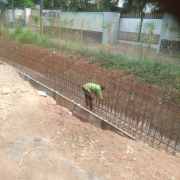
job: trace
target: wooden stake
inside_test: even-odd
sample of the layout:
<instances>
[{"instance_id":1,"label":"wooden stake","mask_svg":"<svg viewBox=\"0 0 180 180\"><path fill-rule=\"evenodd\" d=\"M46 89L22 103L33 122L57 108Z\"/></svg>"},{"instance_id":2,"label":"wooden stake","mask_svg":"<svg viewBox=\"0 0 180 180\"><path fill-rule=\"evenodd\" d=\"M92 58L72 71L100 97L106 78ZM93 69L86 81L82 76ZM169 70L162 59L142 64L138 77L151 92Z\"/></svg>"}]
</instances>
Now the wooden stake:
<instances>
[{"instance_id":1,"label":"wooden stake","mask_svg":"<svg viewBox=\"0 0 180 180\"><path fill-rule=\"evenodd\" d=\"M6 15L6 20L7 28L8 30L8 15Z\"/></svg>"},{"instance_id":2,"label":"wooden stake","mask_svg":"<svg viewBox=\"0 0 180 180\"><path fill-rule=\"evenodd\" d=\"M59 43L61 40L61 18L59 18Z\"/></svg>"},{"instance_id":3,"label":"wooden stake","mask_svg":"<svg viewBox=\"0 0 180 180\"><path fill-rule=\"evenodd\" d=\"M81 47L82 49L83 36L83 29L84 19L82 19L82 23L81 36Z\"/></svg>"},{"instance_id":4,"label":"wooden stake","mask_svg":"<svg viewBox=\"0 0 180 180\"><path fill-rule=\"evenodd\" d=\"M31 16L29 14L29 30L31 33Z\"/></svg>"},{"instance_id":5,"label":"wooden stake","mask_svg":"<svg viewBox=\"0 0 180 180\"><path fill-rule=\"evenodd\" d=\"M145 58L147 58L147 54L149 53L149 47L151 39L152 32L153 26L153 21L151 24L150 34L149 35L148 46L148 50L146 54Z\"/></svg>"},{"instance_id":6,"label":"wooden stake","mask_svg":"<svg viewBox=\"0 0 180 180\"><path fill-rule=\"evenodd\" d=\"M16 14L16 26L18 26L18 19Z\"/></svg>"},{"instance_id":7,"label":"wooden stake","mask_svg":"<svg viewBox=\"0 0 180 180\"><path fill-rule=\"evenodd\" d=\"M111 33L112 27L112 22L111 20L110 27L109 36L108 47L110 44Z\"/></svg>"},{"instance_id":8,"label":"wooden stake","mask_svg":"<svg viewBox=\"0 0 180 180\"><path fill-rule=\"evenodd\" d=\"M153 27L153 21L151 24L150 34L149 34L148 47L149 49L149 45L151 40L152 31Z\"/></svg>"},{"instance_id":9,"label":"wooden stake","mask_svg":"<svg viewBox=\"0 0 180 180\"><path fill-rule=\"evenodd\" d=\"M43 32L43 17L41 15L41 30L42 40L44 35Z\"/></svg>"},{"instance_id":10,"label":"wooden stake","mask_svg":"<svg viewBox=\"0 0 180 180\"><path fill-rule=\"evenodd\" d=\"M2 20L4 25L6 24L6 15L4 13L2 16Z\"/></svg>"}]
</instances>

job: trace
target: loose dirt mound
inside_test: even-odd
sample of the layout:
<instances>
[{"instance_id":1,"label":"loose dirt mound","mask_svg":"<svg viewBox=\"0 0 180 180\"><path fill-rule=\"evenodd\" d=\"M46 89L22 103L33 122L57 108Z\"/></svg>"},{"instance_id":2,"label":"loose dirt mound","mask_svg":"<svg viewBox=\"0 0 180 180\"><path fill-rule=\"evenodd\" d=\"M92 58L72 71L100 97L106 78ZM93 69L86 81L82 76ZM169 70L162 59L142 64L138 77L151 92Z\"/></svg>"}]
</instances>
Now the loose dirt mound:
<instances>
[{"instance_id":1,"label":"loose dirt mound","mask_svg":"<svg viewBox=\"0 0 180 180\"><path fill-rule=\"evenodd\" d=\"M120 136L109 131L105 131L96 128L90 124L81 122L72 116L69 111L61 107L57 106L52 98L39 96L36 90L31 87L28 82L24 82L19 78L18 74L8 67L0 65L0 163L0 179L4 180L17 179L44 180L46 179L51 180L104 180L109 179L113 180L142 179L160 179L164 180L167 179L171 180L180 179L180 171L179 158L176 159L147 146Z\"/></svg>"}]
</instances>

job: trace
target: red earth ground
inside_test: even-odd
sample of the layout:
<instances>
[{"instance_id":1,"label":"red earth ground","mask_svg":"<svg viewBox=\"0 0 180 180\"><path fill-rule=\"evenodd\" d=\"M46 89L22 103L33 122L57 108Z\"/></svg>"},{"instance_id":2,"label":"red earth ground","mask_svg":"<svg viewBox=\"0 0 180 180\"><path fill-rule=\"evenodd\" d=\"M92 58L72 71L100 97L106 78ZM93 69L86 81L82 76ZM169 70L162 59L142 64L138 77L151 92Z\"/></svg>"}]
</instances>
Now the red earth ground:
<instances>
[{"instance_id":1,"label":"red earth ground","mask_svg":"<svg viewBox=\"0 0 180 180\"><path fill-rule=\"evenodd\" d=\"M120 136L112 132L99 129L88 123L84 123L73 117L67 109L57 106L54 100L48 97L39 96L36 90L20 78L17 72L6 66L0 65L0 180L18 180L22 179L37 180L124 180L148 180L152 179L165 180L176 180L180 179L180 158L169 156L165 153L135 141Z\"/></svg>"}]
</instances>

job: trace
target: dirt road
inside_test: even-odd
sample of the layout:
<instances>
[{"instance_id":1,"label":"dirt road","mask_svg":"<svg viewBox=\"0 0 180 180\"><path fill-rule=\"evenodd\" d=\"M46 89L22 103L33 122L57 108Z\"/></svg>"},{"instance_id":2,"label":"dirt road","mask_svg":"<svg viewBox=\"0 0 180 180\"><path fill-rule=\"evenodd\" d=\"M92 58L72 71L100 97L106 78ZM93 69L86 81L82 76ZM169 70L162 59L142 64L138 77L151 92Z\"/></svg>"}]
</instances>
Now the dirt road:
<instances>
[{"instance_id":1,"label":"dirt road","mask_svg":"<svg viewBox=\"0 0 180 180\"><path fill-rule=\"evenodd\" d=\"M9 67L0 65L0 180L54 180L131 180L146 180L150 179L167 180L176 180L180 179L180 158L171 157L157 150L137 142L127 139L109 131L104 131L95 127L90 124L81 122L70 114L68 110L56 105L54 100L48 97L39 96L35 89L30 86L28 82L22 81L17 73Z\"/></svg>"}]
</instances>

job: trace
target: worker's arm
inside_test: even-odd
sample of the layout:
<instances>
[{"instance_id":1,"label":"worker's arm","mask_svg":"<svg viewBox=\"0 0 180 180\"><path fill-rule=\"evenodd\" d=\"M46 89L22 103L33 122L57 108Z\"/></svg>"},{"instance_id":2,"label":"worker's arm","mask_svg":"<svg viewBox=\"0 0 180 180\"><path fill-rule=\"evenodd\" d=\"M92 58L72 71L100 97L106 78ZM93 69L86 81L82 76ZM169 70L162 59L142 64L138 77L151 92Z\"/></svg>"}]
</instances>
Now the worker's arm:
<instances>
[{"instance_id":1,"label":"worker's arm","mask_svg":"<svg viewBox=\"0 0 180 180\"><path fill-rule=\"evenodd\" d=\"M103 100L102 93L100 89L99 89L96 96L101 100Z\"/></svg>"}]
</instances>

